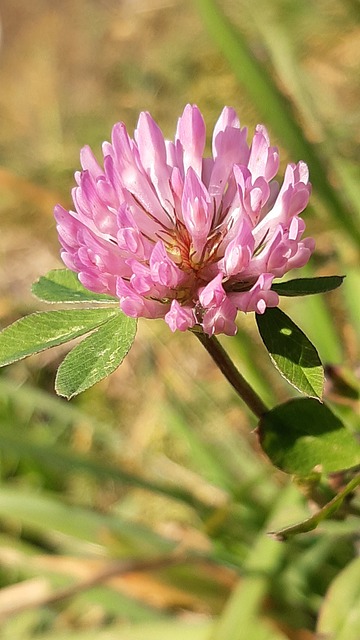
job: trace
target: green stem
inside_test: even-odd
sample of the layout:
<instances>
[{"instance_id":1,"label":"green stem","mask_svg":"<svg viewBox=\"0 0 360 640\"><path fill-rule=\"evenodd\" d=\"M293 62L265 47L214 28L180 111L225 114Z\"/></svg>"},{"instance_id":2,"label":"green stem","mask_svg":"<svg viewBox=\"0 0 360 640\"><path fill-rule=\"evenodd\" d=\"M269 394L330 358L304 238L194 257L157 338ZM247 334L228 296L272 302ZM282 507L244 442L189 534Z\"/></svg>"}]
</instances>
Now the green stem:
<instances>
[{"instance_id":1,"label":"green stem","mask_svg":"<svg viewBox=\"0 0 360 640\"><path fill-rule=\"evenodd\" d=\"M310 517L301 522L274 532L269 533L276 539L282 541L286 540L292 536L301 533L305 533L314 530L320 522L332 515L342 504L345 498L355 490L360 484L360 474L358 474L346 485L344 489L340 492L329 502L321 509Z\"/></svg>"},{"instance_id":2,"label":"green stem","mask_svg":"<svg viewBox=\"0 0 360 640\"><path fill-rule=\"evenodd\" d=\"M268 409L262 400L238 370L220 343L215 336L208 337L204 332L193 331L194 335L198 338L234 389L253 413L260 419L268 410Z\"/></svg>"}]
</instances>

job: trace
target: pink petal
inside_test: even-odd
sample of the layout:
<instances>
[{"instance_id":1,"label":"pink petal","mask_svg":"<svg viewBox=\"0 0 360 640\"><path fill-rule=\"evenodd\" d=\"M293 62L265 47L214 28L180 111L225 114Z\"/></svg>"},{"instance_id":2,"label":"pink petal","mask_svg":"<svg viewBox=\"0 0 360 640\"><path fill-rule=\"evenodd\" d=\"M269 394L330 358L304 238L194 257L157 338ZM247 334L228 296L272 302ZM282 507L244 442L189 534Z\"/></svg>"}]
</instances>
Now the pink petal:
<instances>
[{"instance_id":1,"label":"pink petal","mask_svg":"<svg viewBox=\"0 0 360 640\"><path fill-rule=\"evenodd\" d=\"M254 311L258 313L263 314L267 307L273 307L278 305L279 301L279 295L274 291L270 290L271 285L274 277L273 274L265 273L260 275L257 281L249 291L240 293L230 294L229 296L238 309L245 312L249 312Z\"/></svg>"},{"instance_id":2,"label":"pink petal","mask_svg":"<svg viewBox=\"0 0 360 640\"><path fill-rule=\"evenodd\" d=\"M212 308L205 312L202 323L204 331L210 336L223 333L230 336L236 335L237 327L235 323L235 319L237 314L237 308L229 298L225 297L222 303L218 306Z\"/></svg>"},{"instance_id":3,"label":"pink petal","mask_svg":"<svg viewBox=\"0 0 360 640\"><path fill-rule=\"evenodd\" d=\"M229 277L240 273L249 266L254 247L254 239L251 232L251 227L247 220L244 217L241 222L236 235L226 247L222 267L224 273Z\"/></svg>"},{"instance_id":4,"label":"pink petal","mask_svg":"<svg viewBox=\"0 0 360 640\"><path fill-rule=\"evenodd\" d=\"M103 170L97 161L90 147L87 145L81 149L80 154L80 160L82 168L89 171L93 177L98 178L104 174Z\"/></svg>"},{"instance_id":5,"label":"pink petal","mask_svg":"<svg viewBox=\"0 0 360 640\"><path fill-rule=\"evenodd\" d=\"M185 108L183 114L179 119L176 133L175 140L179 142L181 146L183 154L183 171L185 176L190 166L194 171L201 178L202 168L202 159L205 145L206 133L205 124L201 113L197 106L188 104Z\"/></svg>"},{"instance_id":6,"label":"pink petal","mask_svg":"<svg viewBox=\"0 0 360 640\"><path fill-rule=\"evenodd\" d=\"M223 301L226 295L224 289L222 285L223 274L220 273L202 289L199 294L199 300L201 304L204 308L210 308L214 306L218 307Z\"/></svg>"},{"instance_id":7,"label":"pink petal","mask_svg":"<svg viewBox=\"0 0 360 640\"><path fill-rule=\"evenodd\" d=\"M210 195L214 196L218 201L227 185L228 180L234 164L246 164L249 156L249 149L246 140L247 132L246 128L240 129L240 124L235 111L225 107L214 129L212 146L214 159L214 163L209 181L209 186L208 188Z\"/></svg>"},{"instance_id":8,"label":"pink petal","mask_svg":"<svg viewBox=\"0 0 360 640\"><path fill-rule=\"evenodd\" d=\"M167 287L175 289L184 278L184 274L169 257L165 249L163 241L158 241L154 247L149 261L151 274L153 281Z\"/></svg>"},{"instance_id":9,"label":"pink petal","mask_svg":"<svg viewBox=\"0 0 360 640\"><path fill-rule=\"evenodd\" d=\"M269 137L266 128L262 125L257 125L251 148L248 166L254 180L261 175L263 177L268 181L272 179L277 173L279 166L279 155L276 147L270 147Z\"/></svg>"},{"instance_id":10,"label":"pink petal","mask_svg":"<svg viewBox=\"0 0 360 640\"><path fill-rule=\"evenodd\" d=\"M172 193L170 187L170 169L166 161L166 153L164 137L159 127L147 112L142 112L140 115L137 128L134 136L138 146L141 162L144 168L156 190L157 194L162 205L166 210L172 214L173 208L173 204Z\"/></svg>"},{"instance_id":11,"label":"pink petal","mask_svg":"<svg viewBox=\"0 0 360 640\"><path fill-rule=\"evenodd\" d=\"M172 331L175 332L176 330L185 331L195 325L195 321L194 310L190 307L184 307L179 304L177 300L173 299L170 309L165 316L165 320Z\"/></svg>"},{"instance_id":12,"label":"pink petal","mask_svg":"<svg viewBox=\"0 0 360 640\"><path fill-rule=\"evenodd\" d=\"M136 317L157 318L164 317L167 310L166 306L159 302L146 299L134 292L131 286L118 276L117 281L117 295L120 299L120 307L125 314L131 317Z\"/></svg>"},{"instance_id":13,"label":"pink petal","mask_svg":"<svg viewBox=\"0 0 360 640\"><path fill-rule=\"evenodd\" d=\"M193 169L190 167L186 175L184 185L182 201L182 210L183 220L189 232L194 239L198 240L197 245L205 243L210 229L214 212L211 200L205 187Z\"/></svg>"}]
</instances>

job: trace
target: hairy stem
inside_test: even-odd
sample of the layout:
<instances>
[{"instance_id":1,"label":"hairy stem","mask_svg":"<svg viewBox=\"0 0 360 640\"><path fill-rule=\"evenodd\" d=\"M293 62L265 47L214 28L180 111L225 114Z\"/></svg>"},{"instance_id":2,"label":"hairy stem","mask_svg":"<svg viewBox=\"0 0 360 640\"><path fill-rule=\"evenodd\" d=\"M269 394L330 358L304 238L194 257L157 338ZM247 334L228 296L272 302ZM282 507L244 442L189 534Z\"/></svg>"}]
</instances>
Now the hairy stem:
<instances>
[{"instance_id":1,"label":"hairy stem","mask_svg":"<svg viewBox=\"0 0 360 640\"><path fill-rule=\"evenodd\" d=\"M210 355L224 375L235 390L252 412L259 418L263 416L268 410L268 409L262 400L238 370L220 343L215 336L208 337L204 332L193 331Z\"/></svg>"}]
</instances>

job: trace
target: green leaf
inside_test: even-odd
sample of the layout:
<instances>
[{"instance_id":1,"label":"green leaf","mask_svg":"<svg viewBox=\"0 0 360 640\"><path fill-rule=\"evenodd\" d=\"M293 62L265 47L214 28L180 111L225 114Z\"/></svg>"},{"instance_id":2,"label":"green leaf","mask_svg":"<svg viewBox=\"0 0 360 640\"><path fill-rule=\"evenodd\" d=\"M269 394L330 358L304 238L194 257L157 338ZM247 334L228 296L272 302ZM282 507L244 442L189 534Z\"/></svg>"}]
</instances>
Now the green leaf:
<instances>
[{"instance_id":1,"label":"green leaf","mask_svg":"<svg viewBox=\"0 0 360 640\"><path fill-rule=\"evenodd\" d=\"M333 638L337 640L358 640L360 637L360 558L358 557L351 562L335 579L332 583L324 599L318 620L317 633L325 638Z\"/></svg>"},{"instance_id":2,"label":"green leaf","mask_svg":"<svg viewBox=\"0 0 360 640\"><path fill-rule=\"evenodd\" d=\"M273 284L271 288L280 295L290 297L310 295L327 292L337 288L342 284L345 276L322 276L324 277L303 278L295 279L280 283Z\"/></svg>"},{"instance_id":3,"label":"green leaf","mask_svg":"<svg viewBox=\"0 0 360 640\"><path fill-rule=\"evenodd\" d=\"M117 298L103 294L100 294L89 291L80 283L76 274L70 270L66 269L51 270L46 276L39 277L39 280L32 285L32 291L35 296L42 301L53 303L80 303L84 302L93 303L101 303L118 302Z\"/></svg>"},{"instance_id":4,"label":"green leaf","mask_svg":"<svg viewBox=\"0 0 360 640\"><path fill-rule=\"evenodd\" d=\"M331 473L354 467L360 464L360 444L352 434L346 429L341 421L327 406L312 398L297 398L276 407L264 415L259 422L258 431L262 447L275 466L287 473L305 477L315 472Z\"/></svg>"},{"instance_id":5,"label":"green leaf","mask_svg":"<svg viewBox=\"0 0 360 640\"><path fill-rule=\"evenodd\" d=\"M87 333L113 317L118 311L111 309L85 309L81 310L63 310L35 313L19 320L3 330L0 334L0 366L6 365L54 346L59 345Z\"/></svg>"},{"instance_id":6,"label":"green leaf","mask_svg":"<svg viewBox=\"0 0 360 640\"><path fill-rule=\"evenodd\" d=\"M118 311L115 315L71 351L66 357L58 370L55 385L57 393L69 399L92 386L113 372L121 363L131 347L135 337L137 324L135 319L129 317Z\"/></svg>"},{"instance_id":7,"label":"green leaf","mask_svg":"<svg viewBox=\"0 0 360 640\"><path fill-rule=\"evenodd\" d=\"M360 484L360 475L357 475L329 502L311 516L297 523L275 531L269 532L269 535L280 541L284 541L296 535L314 530L322 521L329 517L339 509L349 494L352 494Z\"/></svg>"},{"instance_id":8,"label":"green leaf","mask_svg":"<svg viewBox=\"0 0 360 640\"><path fill-rule=\"evenodd\" d=\"M302 331L287 315L278 308L267 308L264 314L256 314L256 321L262 339L275 366L286 380L298 390L312 397L321 397L324 383L324 371L317 350Z\"/></svg>"}]
</instances>

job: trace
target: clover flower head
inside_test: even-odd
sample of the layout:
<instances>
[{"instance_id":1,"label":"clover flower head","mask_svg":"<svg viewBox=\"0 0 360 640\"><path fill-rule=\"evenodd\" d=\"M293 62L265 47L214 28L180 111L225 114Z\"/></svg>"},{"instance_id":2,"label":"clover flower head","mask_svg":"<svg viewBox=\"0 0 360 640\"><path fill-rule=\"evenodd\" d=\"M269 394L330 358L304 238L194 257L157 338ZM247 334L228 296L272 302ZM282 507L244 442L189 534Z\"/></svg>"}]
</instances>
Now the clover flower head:
<instances>
[{"instance_id":1,"label":"clover flower head","mask_svg":"<svg viewBox=\"0 0 360 640\"><path fill-rule=\"evenodd\" d=\"M236 332L235 319L238 311L264 313L266 308L278 306L278 294L271 289L273 279L281 277L291 269L301 267L307 263L314 248L313 238L302 238L306 223L298 216L307 206L311 189L307 167L304 162L287 165L282 186L274 179L279 167L279 150L271 145L264 125L257 125L251 144L247 144L247 128L241 128L236 112L232 108L224 107L213 131L211 156L204 157L206 134L204 120L197 106L188 104L178 122L174 141L165 140L159 127L147 112L141 112L133 139L122 122L113 127L111 143L103 143L103 167L98 162L88 146L81 150L82 171L75 173L77 185L73 190L74 211L68 211L59 205L54 209L65 266L78 273L82 285L93 291L117 296L123 313L133 317L164 318L172 331L190 329L198 324L208 336L222 333L233 336Z\"/></svg>"}]
</instances>

